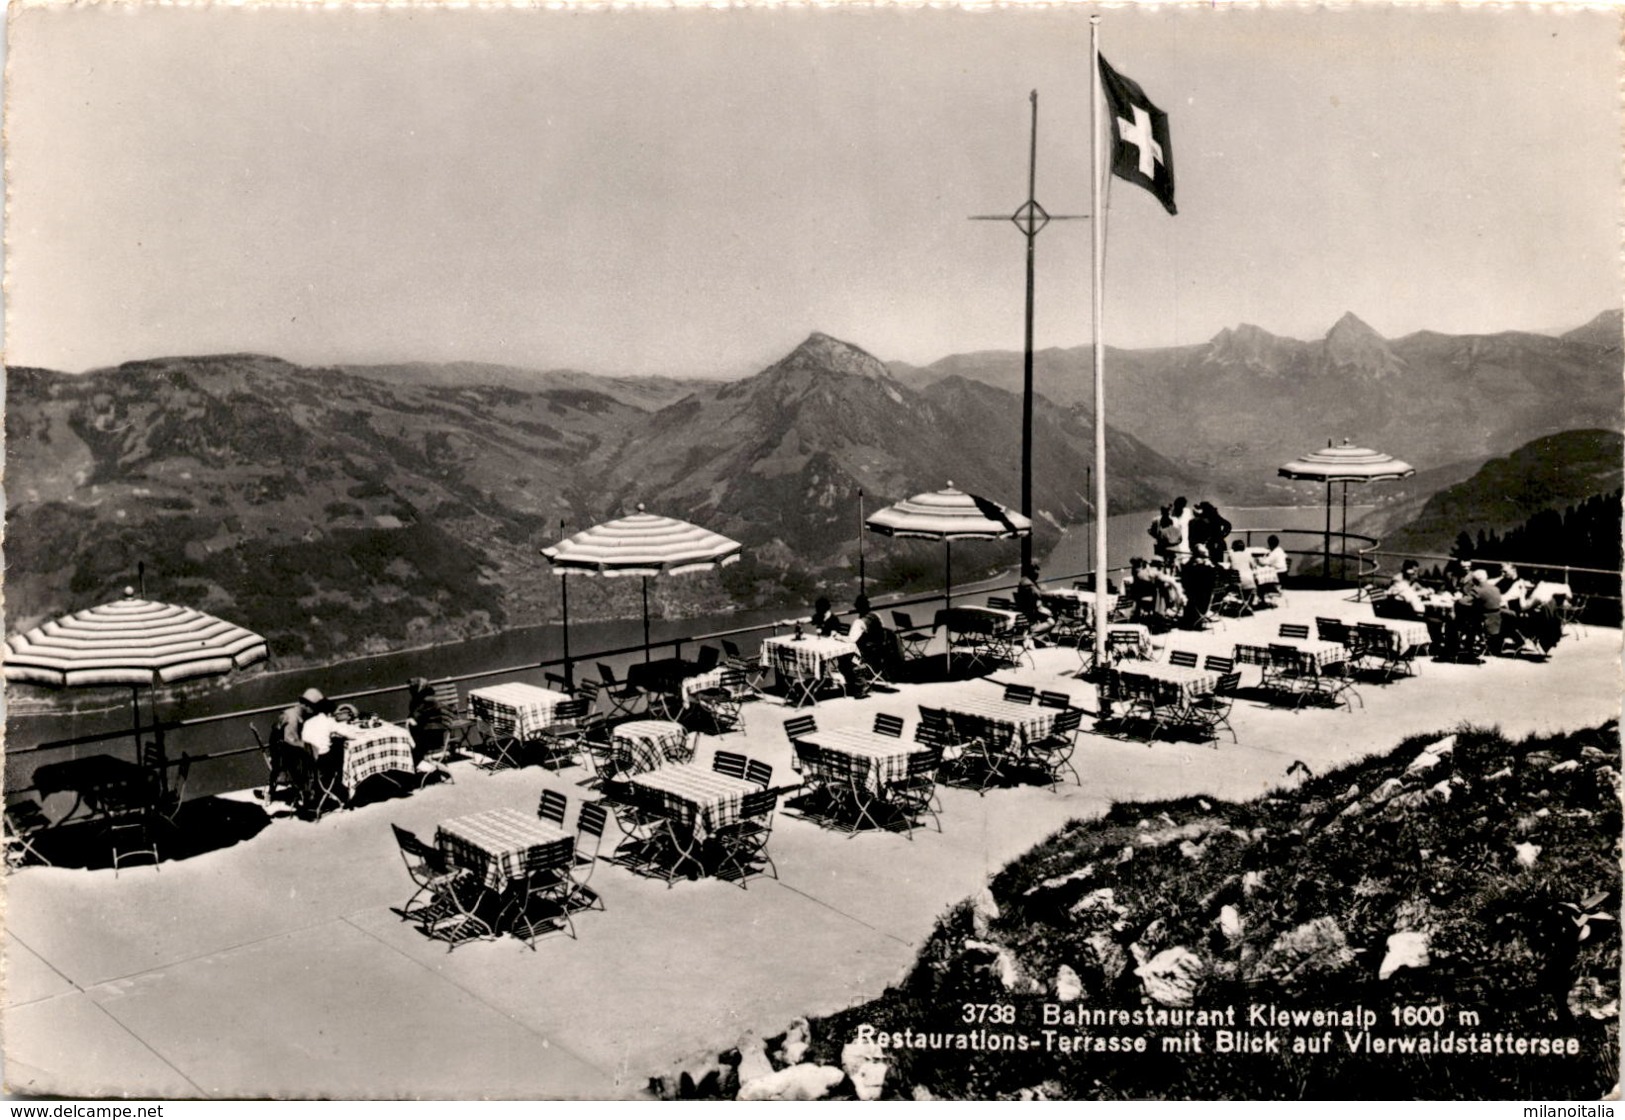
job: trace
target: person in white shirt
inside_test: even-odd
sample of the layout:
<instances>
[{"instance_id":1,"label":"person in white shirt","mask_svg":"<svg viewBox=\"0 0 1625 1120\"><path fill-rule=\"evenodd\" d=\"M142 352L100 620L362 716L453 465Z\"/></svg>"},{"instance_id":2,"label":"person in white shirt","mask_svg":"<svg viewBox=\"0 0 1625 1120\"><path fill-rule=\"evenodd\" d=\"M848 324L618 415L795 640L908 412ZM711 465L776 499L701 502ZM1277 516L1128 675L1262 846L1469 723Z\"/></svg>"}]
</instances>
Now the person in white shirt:
<instances>
[{"instance_id":1,"label":"person in white shirt","mask_svg":"<svg viewBox=\"0 0 1625 1120\"><path fill-rule=\"evenodd\" d=\"M1238 537L1233 543L1230 555L1231 566L1238 572L1240 586L1243 590L1257 592L1258 582L1254 569L1254 561L1243 540Z\"/></svg>"},{"instance_id":2,"label":"person in white shirt","mask_svg":"<svg viewBox=\"0 0 1625 1120\"><path fill-rule=\"evenodd\" d=\"M305 720L301 732L302 741L313 756L319 758L327 754L332 749L332 741L339 728L339 722L334 716L331 702L323 701L316 712Z\"/></svg>"},{"instance_id":3,"label":"person in white shirt","mask_svg":"<svg viewBox=\"0 0 1625 1120\"><path fill-rule=\"evenodd\" d=\"M1194 510L1188 507L1186 496L1177 496L1169 514L1173 521L1180 529L1181 541L1173 547L1174 558L1176 565L1183 565L1191 556L1193 552L1191 541L1191 523L1195 516Z\"/></svg>"},{"instance_id":4,"label":"person in white shirt","mask_svg":"<svg viewBox=\"0 0 1625 1120\"><path fill-rule=\"evenodd\" d=\"M1272 534L1266 539L1270 550L1263 559L1263 564L1272 568L1280 575L1285 575L1289 568L1290 560L1281 545L1279 537Z\"/></svg>"}]
</instances>

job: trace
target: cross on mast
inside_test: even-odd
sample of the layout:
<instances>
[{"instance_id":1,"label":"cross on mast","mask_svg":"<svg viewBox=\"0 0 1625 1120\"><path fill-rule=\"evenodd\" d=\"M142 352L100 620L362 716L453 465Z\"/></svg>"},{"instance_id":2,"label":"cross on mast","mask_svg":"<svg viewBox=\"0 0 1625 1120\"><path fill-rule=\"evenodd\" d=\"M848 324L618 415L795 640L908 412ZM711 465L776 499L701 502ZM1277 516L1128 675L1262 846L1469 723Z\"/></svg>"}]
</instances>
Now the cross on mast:
<instances>
[{"instance_id":1,"label":"cross on mast","mask_svg":"<svg viewBox=\"0 0 1625 1120\"><path fill-rule=\"evenodd\" d=\"M1030 92L1031 116L1028 199L1011 215L972 215L970 220L1011 221L1025 237L1027 246L1026 261L1026 280L1020 512L1027 518L1032 518L1032 459L1034 316L1035 294L1035 243L1037 235L1050 221L1085 219L1090 215L1050 215L1036 200L1036 146L1038 94L1035 90ZM1024 570L1032 561L1032 538L1030 533L1022 539L1022 565Z\"/></svg>"}]
</instances>

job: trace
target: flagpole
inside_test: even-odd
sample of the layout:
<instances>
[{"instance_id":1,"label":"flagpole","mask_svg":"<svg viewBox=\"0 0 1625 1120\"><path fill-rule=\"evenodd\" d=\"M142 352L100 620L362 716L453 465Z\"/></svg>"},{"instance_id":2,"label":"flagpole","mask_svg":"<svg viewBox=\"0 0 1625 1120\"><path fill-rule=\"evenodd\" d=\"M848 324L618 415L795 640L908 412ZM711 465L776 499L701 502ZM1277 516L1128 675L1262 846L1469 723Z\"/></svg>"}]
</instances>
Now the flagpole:
<instances>
[{"instance_id":1,"label":"flagpole","mask_svg":"<svg viewBox=\"0 0 1625 1120\"><path fill-rule=\"evenodd\" d=\"M1104 408L1103 293L1104 225L1105 215L1101 198L1101 118L1099 64L1099 13L1090 15L1091 37L1089 79L1091 90L1091 187L1092 295L1095 513L1094 565L1095 597L1094 662L1098 678L1104 669L1108 612L1106 608L1107 568L1107 523Z\"/></svg>"}]
</instances>

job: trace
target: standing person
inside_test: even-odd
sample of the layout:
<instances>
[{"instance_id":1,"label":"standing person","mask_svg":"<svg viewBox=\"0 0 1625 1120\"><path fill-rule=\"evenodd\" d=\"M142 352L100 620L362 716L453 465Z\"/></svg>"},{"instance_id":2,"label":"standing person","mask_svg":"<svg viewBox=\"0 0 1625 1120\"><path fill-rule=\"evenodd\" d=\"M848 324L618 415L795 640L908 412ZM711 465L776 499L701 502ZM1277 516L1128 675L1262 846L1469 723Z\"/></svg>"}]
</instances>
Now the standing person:
<instances>
[{"instance_id":1,"label":"standing person","mask_svg":"<svg viewBox=\"0 0 1625 1120\"><path fill-rule=\"evenodd\" d=\"M1156 558L1168 564L1173 564L1176 560L1177 554L1184 541L1183 529L1172 519L1170 507L1164 505L1158 518L1153 521L1147 532L1154 540L1154 553Z\"/></svg>"},{"instance_id":2,"label":"standing person","mask_svg":"<svg viewBox=\"0 0 1625 1120\"><path fill-rule=\"evenodd\" d=\"M1233 527L1211 503L1204 501L1197 504L1189 533L1193 552L1198 555L1206 555L1214 565L1226 564L1227 539Z\"/></svg>"},{"instance_id":3,"label":"standing person","mask_svg":"<svg viewBox=\"0 0 1625 1120\"><path fill-rule=\"evenodd\" d=\"M1183 565L1193 554L1191 527L1196 513L1188 506L1186 497L1182 495L1175 498L1170 513L1173 522L1179 529L1180 534L1179 543L1174 546L1173 557L1176 564Z\"/></svg>"}]
</instances>

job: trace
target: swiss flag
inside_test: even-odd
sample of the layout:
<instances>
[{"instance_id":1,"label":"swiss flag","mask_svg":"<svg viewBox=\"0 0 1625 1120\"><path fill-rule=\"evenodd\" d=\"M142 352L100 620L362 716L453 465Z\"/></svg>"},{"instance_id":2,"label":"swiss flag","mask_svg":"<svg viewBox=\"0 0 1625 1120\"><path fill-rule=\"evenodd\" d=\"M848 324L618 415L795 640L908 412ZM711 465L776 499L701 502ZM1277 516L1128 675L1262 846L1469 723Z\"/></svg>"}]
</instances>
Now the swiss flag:
<instances>
[{"instance_id":1,"label":"swiss flag","mask_svg":"<svg viewBox=\"0 0 1625 1120\"><path fill-rule=\"evenodd\" d=\"M1166 114L1151 102L1137 83L1119 74L1100 55L1099 64L1112 135L1112 173L1146 189L1156 196L1170 214L1175 214L1173 162Z\"/></svg>"}]
</instances>

